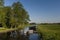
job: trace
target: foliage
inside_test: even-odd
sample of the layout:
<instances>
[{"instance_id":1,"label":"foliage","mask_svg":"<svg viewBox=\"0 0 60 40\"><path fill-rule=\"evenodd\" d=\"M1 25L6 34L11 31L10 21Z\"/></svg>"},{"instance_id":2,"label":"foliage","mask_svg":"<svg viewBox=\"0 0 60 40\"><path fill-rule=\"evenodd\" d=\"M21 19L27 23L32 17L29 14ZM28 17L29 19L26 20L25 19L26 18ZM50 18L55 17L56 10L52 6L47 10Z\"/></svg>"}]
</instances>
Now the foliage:
<instances>
[{"instance_id":1,"label":"foliage","mask_svg":"<svg viewBox=\"0 0 60 40\"><path fill-rule=\"evenodd\" d=\"M16 2L18 3L13 3L12 7L13 11L13 14L12 14L15 20L14 20L17 25L23 24L28 22L29 20L29 16L27 12L24 8L20 2Z\"/></svg>"},{"instance_id":2,"label":"foliage","mask_svg":"<svg viewBox=\"0 0 60 40\"><path fill-rule=\"evenodd\" d=\"M29 20L30 21L28 12L24 9L23 5L19 2L15 2L10 6L4 6L4 8L0 9L0 24L1 24L5 27L11 28L12 27L17 27L21 25L28 24Z\"/></svg>"}]
</instances>

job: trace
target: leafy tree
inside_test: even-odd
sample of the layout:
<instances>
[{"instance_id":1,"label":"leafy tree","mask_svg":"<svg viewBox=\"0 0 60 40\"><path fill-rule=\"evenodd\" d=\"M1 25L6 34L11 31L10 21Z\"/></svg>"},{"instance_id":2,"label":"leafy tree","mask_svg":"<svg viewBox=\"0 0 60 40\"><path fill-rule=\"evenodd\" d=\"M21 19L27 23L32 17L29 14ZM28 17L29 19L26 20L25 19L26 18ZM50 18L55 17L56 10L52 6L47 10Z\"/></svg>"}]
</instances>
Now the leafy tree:
<instances>
[{"instance_id":1,"label":"leafy tree","mask_svg":"<svg viewBox=\"0 0 60 40\"><path fill-rule=\"evenodd\" d=\"M12 27L18 27L20 25L28 24L29 20L30 21L28 12L24 9L23 5L19 2L15 2L15 4L14 2L12 6L5 6L4 8L0 9L0 23L4 26L9 28Z\"/></svg>"},{"instance_id":2,"label":"leafy tree","mask_svg":"<svg viewBox=\"0 0 60 40\"><path fill-rule=\"evenodd\" d=\"M11 26L10 19L11 21L11 14L12 12L11 7L5 7L5 23L8 28L12 27Z\"/></svg>"},{"instance_id":3,"label":"leafy tree","mask_svg":"<svg viewBox=\"0 0 60 40\"><path fill-rule=\"evenodd\" d=\"M5 13L4 8L1 8L0 11L0 24L3 24L1 25L6 26L5 23Z\"/></svg>"},{"instance_id":4,"label":"leafy tree","mask_svg":"<svg viewBox=\"0 0 60 40\"><path fill-rule=\"evenodd\" d=\"M13 11L14 19L15 17L15 22L17 25L21 25L25 23L28 23L29 19L29 16L27 12L24 8L22 4L19 2L15 2L17 3L13 3L12 7Z\"/></svg>"},{"instance_id":5,"label":"leafy tree","mask_svg":"<svg viewBox=\"0 0 60 40\"><path fill-rule=\"evenodd\" d=\"M3 7L4 5L4 0L0 0L0 7Z\"/></svg>"},{"instance_id":6,"label":"leafy tree","mask_svg":"<svg viewBox=\"0 0 60 40\"><path fill-rule=\"evenodd\" d=\"M0 24L5 27L6 27L5 22L5 16L4 5L4 0L0 0Z\"/></svg>"}]
</instances>

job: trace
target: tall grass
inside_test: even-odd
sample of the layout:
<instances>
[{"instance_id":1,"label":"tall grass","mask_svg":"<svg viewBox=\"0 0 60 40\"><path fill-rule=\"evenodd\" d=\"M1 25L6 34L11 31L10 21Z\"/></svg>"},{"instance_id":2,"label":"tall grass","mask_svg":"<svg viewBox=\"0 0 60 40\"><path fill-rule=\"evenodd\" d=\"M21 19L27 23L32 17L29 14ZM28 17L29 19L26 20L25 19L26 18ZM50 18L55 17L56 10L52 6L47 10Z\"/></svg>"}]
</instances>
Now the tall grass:
<instances>
[{"instance_id":1,"label":"tall grass","mask_svg":"<svg viewBox=\"0 0 60 40\"><path fill-rule=\"evenodd\" d=\"M38 32L39 34L42 33L43 39L44 40L60 40L60 25L38 25Z\"/></svg>"}]
</instances>

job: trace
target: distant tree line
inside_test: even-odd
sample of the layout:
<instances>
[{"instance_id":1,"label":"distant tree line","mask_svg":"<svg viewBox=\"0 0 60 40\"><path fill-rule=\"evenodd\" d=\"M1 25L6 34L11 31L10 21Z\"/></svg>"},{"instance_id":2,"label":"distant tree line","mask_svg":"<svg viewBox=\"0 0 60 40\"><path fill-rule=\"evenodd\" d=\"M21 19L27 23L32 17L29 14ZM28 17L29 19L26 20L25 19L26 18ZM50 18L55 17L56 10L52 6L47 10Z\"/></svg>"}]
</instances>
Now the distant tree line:
<instances>
[{"instance_id":1,"label":"distant tree line","mask_svg":"<svg viewBox=\"0 0 60 40\"><path fill-rule=\"evenodd\" d=\"M28 23L31 25L37 25L37 23Z\"/></svg>"},{"instance_id":2,"label":"distant tree line","mask_svg":"<svg viewBox=\"0 0 60 40\"><path fill-rule=\"evenodd\" d=\"M40 25L60 25L60 23L40 23Z\"/></svg>"}]
</instances>

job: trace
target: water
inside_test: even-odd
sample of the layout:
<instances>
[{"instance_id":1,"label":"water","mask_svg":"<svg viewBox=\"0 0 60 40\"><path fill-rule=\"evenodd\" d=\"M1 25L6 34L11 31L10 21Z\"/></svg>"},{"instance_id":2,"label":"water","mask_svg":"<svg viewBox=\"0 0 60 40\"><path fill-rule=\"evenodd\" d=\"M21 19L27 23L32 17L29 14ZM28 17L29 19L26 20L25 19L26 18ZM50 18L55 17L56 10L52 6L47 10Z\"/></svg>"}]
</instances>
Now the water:
<instances>
[{"instance_id":1,"label":"water","mask_svg":"<svg viewBox=\"0 0 60 40\"><path fill-rule=\"evenodd\" d=\"M40 39L38 33L30 33L32 34L29 33L29 35L27 39L30 40L39 40ZM27 31L29 31L29 27L25 27L27 28L24 28L24 33L25 35Z\"/></svg>"},{"instance_id":2,"label":"water","mask_svg":"<svg viewBox=\"0 0 60 40\"><path fill-rule=\"evenodd\" d=\"M39 36L38 33L29 33L29 36L27 38L26 35L23 34L26 33L28 30L29 32L29 27L27 27L21 30L18 30L19 32L19 36L17 31L15 31L11 32L9 39L7 36L7 39L10 40L18 40L18 36L20 40L39 40ZM0 39L1 40L1 37ZM2 37L2 39L3 39L3 38Z\"/></svg>"},{"instance_id":3,"label":"water","mask_svg":"<svg viewBox=\"0 0 60 40\"><path fill-rule=\"evenodd\" d=\"M24 31L24 33L25 35L28 30L29 32L29 27L27 27L23 29Z\"/></svg>"},{"instance_id":4,"label":"water","mask_svg":"<svg viewBox=\"0 0 60 40\"><path fill-rule=\"evenodd\" d=\"M22 34L21 38L22 36L22 40L39 40L40 39L41 40L39 37L38 33L29 33L29 36L27 38L26 35L25 35L28 30L29 32L29 27L27 27L19 31L20 33L21 36ZM15 35L14 37L16 38L16 33L17 34L15 31L12 35Z\"/></svg>"},{"instance_id":5,"label":"water","mask_svg":"<svg viewBox=\"0 0 60 40\"><path fill-rule=\"evenodd\" d=\"M22 37L23 35L22 39L24 40L28 40L27 39L30 40L39 40L39 36L38 33L31 33L33 34L28 34L30 35L26 38L26 36L25 38L23 34ZM17 33L12 33L15 34ZM15 35L14 37L16 38ZM20 32L20 34L21 34L21 33Z\"/></svg>"},{"instance_id":6,"label":"water","mask_svg":"<svg viewBox=\"0 0 60 40\"><path fill-rule=\"evenodd\" d=\"M39 40L39 35L36 33L31 34L29 36L29 40Z\"/></svg>"}]
</instances>

